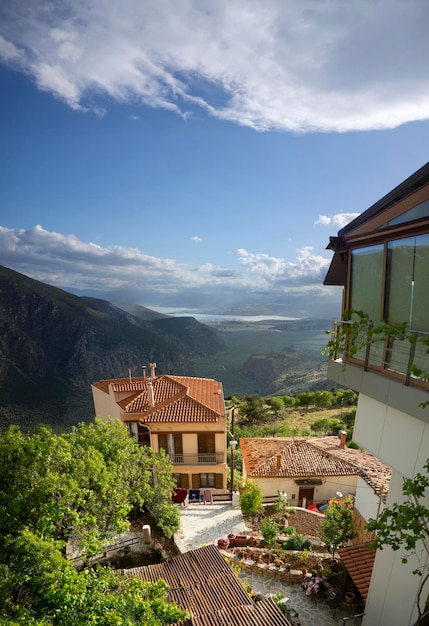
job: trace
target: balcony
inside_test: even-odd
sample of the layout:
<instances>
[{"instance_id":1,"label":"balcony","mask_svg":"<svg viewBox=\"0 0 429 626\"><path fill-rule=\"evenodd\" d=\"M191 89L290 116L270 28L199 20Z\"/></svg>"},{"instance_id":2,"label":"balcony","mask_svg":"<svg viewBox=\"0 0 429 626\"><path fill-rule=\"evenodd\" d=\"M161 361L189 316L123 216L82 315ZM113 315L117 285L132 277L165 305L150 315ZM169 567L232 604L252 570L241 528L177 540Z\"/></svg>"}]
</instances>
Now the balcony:
<instances>
[{"instance_id":1,"label":"balcony","mask_svg":"<svg viewBox=\"0 0 429 626\"><path fill-rule=\"evenodd\" d=\"M400 331L390 334L382 324L377 329L371 322L365 326L348 320L334 321L332 330L331 339L328 345L330 361L342 362L344 366L348 363L361 368L365 371L374 371L401 381L405 386L414 385L429 389L429 333L406 330Z\"/></svg>"},{"instance_id":2,"label":"balcony","mask_svg":"<svg viewBox=\"0 0 429 626\"><path fill-rule=\"evenodd\" d=\"M225 462L225 452L218 452L216 453L201 453L173 454L169 454L170 459L174 465L216 465L221 464Z\"/></svg>"}]
</instances>

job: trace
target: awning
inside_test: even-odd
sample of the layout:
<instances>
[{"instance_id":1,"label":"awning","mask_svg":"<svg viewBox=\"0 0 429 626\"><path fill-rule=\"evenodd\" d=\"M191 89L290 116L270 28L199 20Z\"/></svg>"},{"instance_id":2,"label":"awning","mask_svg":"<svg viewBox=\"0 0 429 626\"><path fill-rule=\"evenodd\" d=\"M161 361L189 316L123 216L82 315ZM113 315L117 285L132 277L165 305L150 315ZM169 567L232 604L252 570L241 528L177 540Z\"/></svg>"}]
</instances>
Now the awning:
<instances>
[{"instance_id":1,"label":"awning","mask_svg":"<svg viewBox=\"0 0 429 626\"><path fill-rule=\"evenodd\" d=\"M339 548L338 553L351 578L365 601L366 601L368 593L375 557L376 551L369 549L371 542L365 542L358 544Z\"/></svg>"}]
</instances>

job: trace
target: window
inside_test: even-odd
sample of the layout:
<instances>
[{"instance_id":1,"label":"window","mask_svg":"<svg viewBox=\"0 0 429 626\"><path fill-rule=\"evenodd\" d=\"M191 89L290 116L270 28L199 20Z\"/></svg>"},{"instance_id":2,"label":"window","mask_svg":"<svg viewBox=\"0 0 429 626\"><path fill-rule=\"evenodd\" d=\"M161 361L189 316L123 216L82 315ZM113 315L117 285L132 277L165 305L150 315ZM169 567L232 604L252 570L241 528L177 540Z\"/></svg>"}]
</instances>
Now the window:
<instances>
[{"instance_id":1,"label":"window","mask_svg":"<svg viewBox=\"0 0 429 626\"><path fill-rule=\"evenodd\" d=\"M213 454L215 451L215 438L214 433L198 433L198 452L202 454Z\"/></svg>"},{"instance_id":2,"label":"window","mask_svg":"<svg viewBox=\"0 0 429 626\"><path fill-rule=\"evenodd\" d=\"M429 216L429 200L425 200L424 202L416 206L402 214L394 218L388 222L388 225L391 226L400 224Z\"/></svg>"},{"instance_id":3,"label":"window","mask_svg":"<svg viewBox=\"0 0 429 626\"><path fill-rule=\"evenodd\" d=\"M383 265L384 245L379 245L352 250L351 269L351 287L349 308L357 310L362 310L367 313L370 319L376 321L380 321L381 306L380 295L383 291Z\"/></svg>"},{"instance_id":4,"label":"window","mask_svg":"<svg viewBox=\"0 0 429 626\"><path fill-rule=\"evenodd\" d=\"M352 250L351 263L349 308L364 311L374 323L378 323L382 319L390 324L406 322L408 330L429 333L429 289L427 283L427 273L429 265L429 233L390 241L383 244ZM369 364L403 374L407 373L410 354L410 340L393 338L386 344L380 341L371 345ZM427 371L428 367L427 360L426 347L419 339L415 349L414 365ZM359 360L364 360L365 348L354 356Z\"/></svg>"},{"instance_id":5,"label":"window","mask_svg":"<svg viewBox=\"0 0 429 626\"><path fill-rule=\"evenodd\" d=\"M168 454L174 463L183 463L183 453L182 438L182 434L176 433L170 433L166 434L158 434L158 442L159 448L165 450Z\"/></svg>"},{"instance_id":6,"label":"window","mask_svg":"<svg viewBox=\"0 0 429 626\"><path fill-rule=\"evenodd\" d=\"M203 473L199 475L200 477L200 487L203 488L214 488L215 486L215 474L213 473Z\"/></svg>"}]
</instances>

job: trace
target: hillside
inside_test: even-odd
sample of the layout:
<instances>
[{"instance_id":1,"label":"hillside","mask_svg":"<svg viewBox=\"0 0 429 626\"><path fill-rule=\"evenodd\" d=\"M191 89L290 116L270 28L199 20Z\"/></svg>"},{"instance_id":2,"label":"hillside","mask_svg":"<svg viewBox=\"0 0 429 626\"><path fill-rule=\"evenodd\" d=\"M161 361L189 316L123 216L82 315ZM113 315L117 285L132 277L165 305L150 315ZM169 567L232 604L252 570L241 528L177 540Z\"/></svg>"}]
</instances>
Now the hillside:
<instances>
[{"instance_id":1,"label":"hillside","mask_svg":"<svg viewBox=\"0 0 429 626\"><path fill-rule=\"evenodd\" d=\"M155 313L151 316L148 309L136 310L136 316L103 300L78 297L0 266L0 427L17 422L27 429L41 420L62 428L93 417L93 409L90 384L99 379L140 374L142 365L152 362L157 362L157 373L192 374L191 357L207 356L221 349L222 344L217 332L191 318L168 318Z\"/></svg>"}]
</instances>

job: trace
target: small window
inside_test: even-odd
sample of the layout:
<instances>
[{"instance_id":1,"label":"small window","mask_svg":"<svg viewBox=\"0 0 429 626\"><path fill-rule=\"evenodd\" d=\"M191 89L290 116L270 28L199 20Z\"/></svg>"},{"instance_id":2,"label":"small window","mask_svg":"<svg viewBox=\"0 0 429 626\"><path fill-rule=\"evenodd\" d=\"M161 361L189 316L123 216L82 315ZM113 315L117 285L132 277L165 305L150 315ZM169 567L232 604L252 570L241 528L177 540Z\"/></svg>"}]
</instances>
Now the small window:
<instances>
[{"instance_id":1,"label":"small window","mask_svg":"<svg viewBox=\"0 0 429 626\"><path fill-rule=\"evenodd\" d=\"M424 202L416 206L402 214L394 218L388 222L388 225L391 226L400 224L429 216L429 200L425 200Z\"/></svg>"},{"instance_id":2,"label":"small window","mask_svg":"<svg viewBox=\"0 0 429 626\"><path fill-rule=\"evenodd\" d=\"M214 488L215 484L215 474L213 473L203 473L205 474L200 474L200 487L203 488Z\"/></svg>"}]
</instances>

